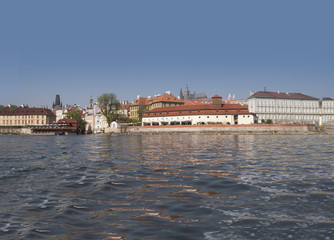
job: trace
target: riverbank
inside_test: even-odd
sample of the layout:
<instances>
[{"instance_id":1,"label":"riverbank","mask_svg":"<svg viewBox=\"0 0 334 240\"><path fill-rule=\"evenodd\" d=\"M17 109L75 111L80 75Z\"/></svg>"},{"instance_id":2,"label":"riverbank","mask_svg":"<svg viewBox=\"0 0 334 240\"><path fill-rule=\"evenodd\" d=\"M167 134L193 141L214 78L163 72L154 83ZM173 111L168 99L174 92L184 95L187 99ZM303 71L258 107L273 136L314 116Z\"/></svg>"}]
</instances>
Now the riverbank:
<instances>
[{"instance_id":1,"label":"riverbank","mask_svg":"<svg viewBox=\"0 0 334 240\"><path fill-rule=\"evenodd\" d=\"M255 124L253 125L189 125L179 126L181 125L173 126L147 126L143 127L139 126L123 127L115 129L108 128L104 130L106 134L153 134L170 133L174 134L179 133L195 133L200 134L204 133L223 134L315 134L319 133L318 129L312 124Z\"/></svg>"},{"instance_id":2,"label":"riverbank","mask_svg":"<svg viewBox=\"0 0 334 240\"><path fill-rule=\"evenodd\" d=\"M178 125L170 126L125 126L119 127L115 129L111 128L106 128L104 134L129 134L133 135L142 134L180 134L184 133L191 134L238 134L242 135L251 134L282 134L286 135L305 134L334 134L334 129L326 126L320 129L316 128L316 126L312 124L256 124L252 125L186 125L182 126ZM25 135L54 135L54 133L32 134L31 129L29 128L0 128L0 134Z\"/></svg>"}]
</instances>

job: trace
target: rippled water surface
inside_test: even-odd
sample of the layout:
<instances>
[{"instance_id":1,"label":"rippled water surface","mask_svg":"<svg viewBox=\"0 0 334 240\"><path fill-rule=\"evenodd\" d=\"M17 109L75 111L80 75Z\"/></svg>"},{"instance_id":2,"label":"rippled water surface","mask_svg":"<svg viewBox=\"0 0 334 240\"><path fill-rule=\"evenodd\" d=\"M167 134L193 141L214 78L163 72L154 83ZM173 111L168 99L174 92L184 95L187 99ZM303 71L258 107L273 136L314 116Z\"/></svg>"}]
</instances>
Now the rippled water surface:
<instances>
[{"instance_id":1,"label":"rippled water surface","mask_svg":"<svg viewBox=\"0 0 334 240\"><path fill-rule=\"evenodd\" d=\"M0 138L0 239L185 239L334 239L334 136L274 136L174 135L111 136L2 136Z\"/></svg>"}]
</instances>

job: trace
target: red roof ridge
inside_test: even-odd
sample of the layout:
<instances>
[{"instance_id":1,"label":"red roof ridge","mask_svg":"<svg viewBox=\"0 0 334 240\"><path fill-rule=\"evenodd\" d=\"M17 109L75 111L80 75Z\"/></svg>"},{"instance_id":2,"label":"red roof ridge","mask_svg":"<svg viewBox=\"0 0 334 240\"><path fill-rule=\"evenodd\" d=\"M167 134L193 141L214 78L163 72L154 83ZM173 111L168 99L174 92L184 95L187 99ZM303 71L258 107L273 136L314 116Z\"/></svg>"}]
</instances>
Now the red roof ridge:
<instances>
[{"instance_id":1,"label":"red roof ridge","mask_svg":"<svg viewBox=\"0 0 334 240\"><path fill-rule=\"evenodd\" d=\"M318 100L320 99L310 96L309 96L303 93L296 93L282 92L278 91L276 92L258 91L249 97L249 98L258 97L278 98L295 99L303 99L314 100Z\"/></svg>"}]
</instances>

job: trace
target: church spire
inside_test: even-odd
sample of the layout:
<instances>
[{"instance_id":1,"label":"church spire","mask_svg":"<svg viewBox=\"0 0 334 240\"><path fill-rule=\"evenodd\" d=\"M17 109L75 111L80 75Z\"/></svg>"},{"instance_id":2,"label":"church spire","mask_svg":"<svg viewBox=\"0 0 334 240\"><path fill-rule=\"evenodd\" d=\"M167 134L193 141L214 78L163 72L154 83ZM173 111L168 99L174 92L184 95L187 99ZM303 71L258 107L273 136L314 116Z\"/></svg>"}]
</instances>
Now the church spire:
<instances>
[{"instance_id":1,"label":"church spire","mask_svg":"<svg viewBox=\"0 0 334 240\"><path fill-rule=\"evenodd\" d=\"M179 96L181 101L184 101L184 96L182 91L182 87L180 90L180 92Z\"/></svg>"}]
</instances>

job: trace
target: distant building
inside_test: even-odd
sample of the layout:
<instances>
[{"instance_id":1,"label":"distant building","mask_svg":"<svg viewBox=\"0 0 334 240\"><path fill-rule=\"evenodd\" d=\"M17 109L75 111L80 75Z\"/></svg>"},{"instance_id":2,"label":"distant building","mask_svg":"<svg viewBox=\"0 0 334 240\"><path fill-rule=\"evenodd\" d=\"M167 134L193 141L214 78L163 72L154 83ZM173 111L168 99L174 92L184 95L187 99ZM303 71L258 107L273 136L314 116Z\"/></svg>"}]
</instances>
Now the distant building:
<instances>
[{"instance_id":1,"label":"distant building","mask_svg":"<svg viewBox=\"0 0 334 240\"><path fill-rule=\"evenodd\" d=\"M244 105L248 105L248 99L234 99L230 100L225 100L224 103L229 104L237 104Z\"/></svg>"},{"instance_id":2,"label":"distant building","mask_svg":"<svg viewBox=\"0 0 334 240\"><path fill-rule=\"evenodd\" d=\"M90 96L89 104L89 108L93 108L94 103L93 100L92 96Z\"/></svg>"},{"instance_id":3,"label":"distant building","mask_svg":"<svg viewBox=\"0 0 334 240\"><path fill-rule=\"evenodd\" d=\"M253 114L249 113L248 106L244 106L237 104L223 104L221 96L215 95L212 99L212 103L210 104L187 105L181 106L168 107L156 108L146 112L143 118L143 126L166 125L198 125L221 124L253 124L255 119Z\"/></svg>"},{"instance_id":4,"label":"distant building","mask_svg":"<svg viewBox=\"0 0 334 240\"><path fill-rule=\"evenodd\" d=\"M119 110L118 109L118 113L120 117L120 118L125 119L129 118L130 108L130 107L132 104L127 101L124 101L120 103L120 107L121 106Z\"/></svg>"},{"instance_id":5,"label":"distant building","mask_svg":"<svg viewBox=\"0 0 334 240\"><path fill-rule=\"evenodd\" d=\"M206 94L204 93L195 93L197 92L191 93L188 87L188 85L187 85L185 90L183 94L182 91L182 89L180 89L180 94L179 99L182 101L184 101L196 99L203 99L207 98Z\"/></svg>"},{"instance_id":6,"label":"distant building","mask_svg":"<svg viewBox=\"0 0 334 240\"><path fill-rule=\"evenodd\" d=\"M13 126L19 127L32 126L44 125L54 123L56 120L56 115L49 109L42 108L38 108L20 107L14 110L12 110L8 107L7 107L0 110L0 126L12 127Z\"/></svg>"},{"instance_id":7,"label":"distant building","mask_svg":"<svg viewBox=\"0 0 334 240\"><path fill-rule=\"evenodd\" d=\"M45 134L52 135L52 134L56 135L60 135L77 134L78 132L77 126L77 122L75 120L66 118L62 118L64 119L60 119L57 123L46 125L48 126L33 126L31 129L32 134Z\"/></svg>"},{"instance_id":8,"label":"distant building","mask_svg":"<svg viewBox=\"0 0 334 240\"><path fill-rule=\"evenodd\" d=\"M319 120L319 114L320 110L319 105L319 99L311 96L306 95L302 93L274 92L260 91L255 93L248 98L249 110L252 113L256 114L260 122L270 120L274 123L278 124L283 123L308 123L312 124Z\"/></svg>"},{"instance_id":9,"label":"distant building","mask_svg":"<svg viewBox=\"0 0 334 240\"><path fill-rule=\"evenodd\" d=\"M330 98L326 97L327 98L322 98L322 100L320 104L321 106L320 118L319 122L321 126L322 124L323 123L334 122L334 98Z\"/></svg>"},{"instance_id":10,"label":"distant building","mask_svg":"<svg viewBox=\"0 0 334 240\"><path fill-rule=\"evenodd\" d=\"M143 113L152 109L162 107L169 107L180 106L184 104L185 103L173 95L172 95L169 91L161 95L157 95L153 97L143 98L144 97L139 97L135 100L133 102L129 107L129 117L132 119L137 120L139 119L140 111Z\"/></svg>"},{"instance_id":11,"label":"distant building","mask_svg":"<svg viewBox=\"0 0 334 240\"><path fill-rule=\"evenodd\" d=\"M52 109L55 110L61 110L63 108L62 103L60 100L60 95L56 95L55 102L53 102Z\"/></svg>"},{"instance_id":12,"label":"distant building","mask_svg":"<svg viewBox=\"0 0 334 240\"><path fill-rule=\"evenodd\" d=\"M89 107L85 110L84 119L87 123L86 126L86 132L89 133L99 133L104 131L104 129L108 127L108 125L106 119L101 112L101 110L98 104L98 102L94 102L92 97L90 97L89 102Z\"/></svg>"}]
</instances>

